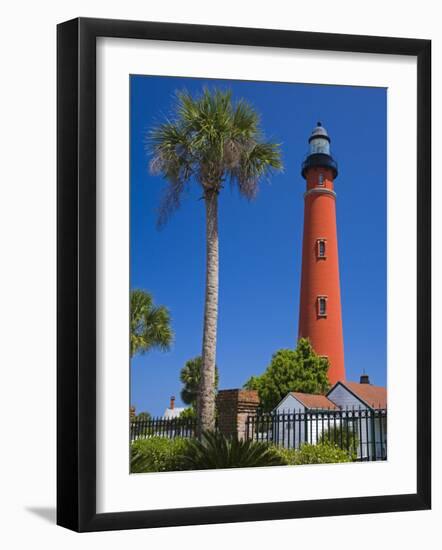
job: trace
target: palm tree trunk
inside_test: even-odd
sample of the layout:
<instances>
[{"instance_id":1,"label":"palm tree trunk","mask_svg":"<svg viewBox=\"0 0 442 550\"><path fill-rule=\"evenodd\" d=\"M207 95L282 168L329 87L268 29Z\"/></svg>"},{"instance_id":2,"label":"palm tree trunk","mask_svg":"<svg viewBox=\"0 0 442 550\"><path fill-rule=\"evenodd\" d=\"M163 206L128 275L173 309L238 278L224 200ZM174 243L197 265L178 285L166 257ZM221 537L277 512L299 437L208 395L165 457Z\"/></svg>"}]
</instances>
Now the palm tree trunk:
<instances>
[{"instance_id":1,"label":"palm tree trunk","mask_svg":"<svg viewBox=\"0 0 442 550\"><path fill-rule=\"evenodd\" d=\"M215 429L215 374L217 330L218 304L219 258L218 215L218 190L206 190L204 195L206 208L206 279L204 325L203 331L202 360L198 398L198 424L197 431L199 438L203 431Z\"/></svg>"}]
</instances>

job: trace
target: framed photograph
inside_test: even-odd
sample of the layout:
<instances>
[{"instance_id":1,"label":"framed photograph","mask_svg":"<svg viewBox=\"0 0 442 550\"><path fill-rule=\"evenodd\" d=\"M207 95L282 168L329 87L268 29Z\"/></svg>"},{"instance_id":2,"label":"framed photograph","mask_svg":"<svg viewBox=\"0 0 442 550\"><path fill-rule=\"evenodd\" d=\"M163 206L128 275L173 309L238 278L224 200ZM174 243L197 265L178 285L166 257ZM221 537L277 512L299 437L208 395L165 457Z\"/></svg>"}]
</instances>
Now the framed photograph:
<instances>
[{"instance_id":1,"label":"framed photograph","mask_svg":"<svg viewBox=\"0 0 442 550\"><path fill-rule=\"evenodd\" d=\"M57 523L78 532L429 509L431 505L431 330L430 295L431 131L430 40L80 18L58 25L58 422Z\"/></svg>"}]
</instances>

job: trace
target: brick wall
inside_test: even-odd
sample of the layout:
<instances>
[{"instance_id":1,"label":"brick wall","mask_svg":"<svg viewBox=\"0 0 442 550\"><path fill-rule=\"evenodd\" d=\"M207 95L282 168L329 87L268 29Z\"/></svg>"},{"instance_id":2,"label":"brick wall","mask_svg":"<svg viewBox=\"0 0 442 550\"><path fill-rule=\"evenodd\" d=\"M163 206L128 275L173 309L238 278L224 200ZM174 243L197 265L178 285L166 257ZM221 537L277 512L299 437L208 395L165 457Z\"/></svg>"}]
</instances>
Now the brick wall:
<instances>
[{"instance_id":1,"label":"brick wall","mask_svg":"<svg viewBox=\"0 0 442 550\"><path fill-rule=\"evenodd\" d=\"M219 390L217 397L218 423L219 430L225 435L229 437L237 436L240 439L244 439L246 434L246 423L248 415L254 415L259 405L259 398L256 390L231 389L233 390Z\"/></svg>"}]
</instances>

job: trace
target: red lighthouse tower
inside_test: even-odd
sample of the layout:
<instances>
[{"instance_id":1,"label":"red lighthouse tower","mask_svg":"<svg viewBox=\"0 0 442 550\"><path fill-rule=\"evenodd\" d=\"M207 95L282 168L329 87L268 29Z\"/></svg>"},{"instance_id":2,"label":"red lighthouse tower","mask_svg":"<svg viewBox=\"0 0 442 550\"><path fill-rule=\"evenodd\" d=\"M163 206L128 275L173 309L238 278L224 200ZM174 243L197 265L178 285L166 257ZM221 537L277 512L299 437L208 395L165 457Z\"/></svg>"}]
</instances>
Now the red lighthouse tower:
<instances>
[{"instance_id":1,"label":"red lighthouse tower","mask_svg":"<svg viewBox=\"0 0 442 550\"><path fill-rule=\"evenodd\" d=\"M337 164L330 153L330 139L325 128L318 122L309 139L310 152L302 166L302 175L306 181L306 191L304 195L304 223L299 328L299 338L304 337L309 339L316 353L327 357L330 364L328 377L331 384L345 379L343 336L342 323L336 219L336 194L334 190L334 180L338 174Z\"/></svg>"}]
</instances>

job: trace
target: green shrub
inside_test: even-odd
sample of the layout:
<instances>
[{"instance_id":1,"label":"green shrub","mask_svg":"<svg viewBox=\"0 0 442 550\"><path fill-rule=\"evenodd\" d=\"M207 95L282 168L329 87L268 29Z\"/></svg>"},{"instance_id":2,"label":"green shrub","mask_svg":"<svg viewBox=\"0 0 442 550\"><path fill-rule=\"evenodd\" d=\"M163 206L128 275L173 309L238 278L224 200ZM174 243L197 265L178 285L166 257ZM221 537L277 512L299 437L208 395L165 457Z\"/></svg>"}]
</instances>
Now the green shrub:
<instances>
[{"instance_id":1,"label":"green shrub","mask_svg":"<svg viewBox=\"0 0 442 550\"><path fill-rule=\"evenodd\" d=\"M327 463L336 463L351 462L353 458L348 452L335 445L327 443L317 444L318 445L306 444L302 445L299 449L288 449L280 447L275 448L276 452L284 462L285 464L292 465L318 464Z\"/></svg>"},{"instance_id":2,"label":"green shrub","mask_svg":"<svg viewBox=\"0 0 442 550\"><path fill-rule=\"evenodd\" d=\"M131 465L130 469L131 473L159 472L166 471L174 471L183 469L183 456L188 444L188 440L181 438L169 439L158 437L137 440L131 444Z\"/></svg>"},{"instance_id":3,"label":"green shrub","mask_svg":"<svg viewBox=\"0 0 442 550\"><path fill-rule=\"evenodd\" d=\"M180 420L195 420L195 422L197 418L196 409L192 406L185 408L181 413L179 417Z\"/></svg>"},{"instance_id":4,"label":"green shrub","mask_svg":"<svg viewBox=\"0 0 442 550\"><path fill-rule=\"evenodd\" d=\"M325 443L315 445L307 444L302 445L300 449L288 449L250 440L229 439L216 432L206 432L201 440L177 438L173 439L154 437L133 442L131 448L131 473L161 472L169 471L217 469L251 467L351 462L353 458L349 452L340 448L336 445Z\"/></svg>"},{"instance_id":5,"label":"green shrub","mask_svg":"<svg viewBox=\"0 0 442 550\"><path fill-rule=\"evenodd\" d=\"M228 438L217 432L205 432L201 441L197 440L191 440L185 450L184 463L184 469L193 470L216 469L266 466L284 465L285 463L282 457L278 455L274 448L263 443L250 440L239 440L235 438Z\"/></svg>"},{"instance_id":6,"label":"green shrub","mask_svg":"<svg viewBox=\"0 0 442 550\"><path fill-rule=\"evenodd\" d=\"M329 430L325 431L319 436L319 444L329 444L337 446L343 450L348 452L354 460L356 457L357 451L359 444L359 439L357 433L349 426L332 426Z\"/></svg>"}]
</instances>

